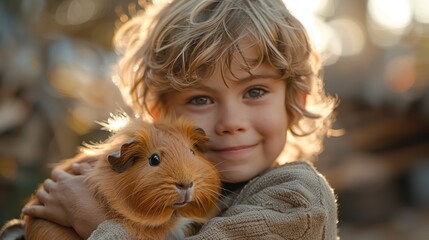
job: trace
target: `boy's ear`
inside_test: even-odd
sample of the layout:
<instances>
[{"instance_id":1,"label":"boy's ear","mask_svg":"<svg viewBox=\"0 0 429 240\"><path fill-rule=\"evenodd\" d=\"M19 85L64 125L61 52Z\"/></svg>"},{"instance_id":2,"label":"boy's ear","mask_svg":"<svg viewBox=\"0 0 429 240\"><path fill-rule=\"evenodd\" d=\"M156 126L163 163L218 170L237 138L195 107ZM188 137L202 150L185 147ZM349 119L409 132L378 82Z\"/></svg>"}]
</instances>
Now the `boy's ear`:
<instances>
[{"instance_id":1,"label":"boy's ear","mask_svg":"<svg viewBox=\"0 0 429 240\"><path fill-rule=\"evenodd\" d=\"M121 146L120 150L114 152L108 155L108 161L110 164L112 169L116 172L121 173L127 170L134 165L138 158L135 154L131 154L133 146L137 145L137 140L136 138L132 138Z\"/></svg>"},{"instance_id":2,"label":"boy's ear","mask_svg":"<svg viewBox=\"0 0 429 240\"><path fill-rule=\"evenodd\" d=\"M304 92L300 91L299 93L298 91L298 98L299 102L303 108L304 107L306 106L307 98L308 95Z\"/></svg>"}]
</instances>

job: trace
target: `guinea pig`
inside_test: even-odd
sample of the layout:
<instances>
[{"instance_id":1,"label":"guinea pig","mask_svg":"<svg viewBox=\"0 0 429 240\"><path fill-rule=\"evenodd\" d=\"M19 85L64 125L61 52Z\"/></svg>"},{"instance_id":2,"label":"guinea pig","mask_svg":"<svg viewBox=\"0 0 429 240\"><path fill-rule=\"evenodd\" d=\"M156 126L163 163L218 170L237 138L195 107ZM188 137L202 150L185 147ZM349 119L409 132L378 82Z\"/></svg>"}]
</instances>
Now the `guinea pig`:
<instances>
[{"instance_id":1,"label":"guinea pig","mask_svg":"<svg viewBox=\"0 0 429 240\"><path fill-rule=\"evenodd\" d=\"M172 120L159 120L151 123L136 119L130 120L126 126L113 133L105 142L97 144L87 145L83 148L83 152L74 158L62 161L59 166L67 171L73 162L82 162L95 158L94 167L87 176L86 180L91 192L105 209L109 218L123 225L134 239L180 239L192 233L191 225L203 223L217 214L219 209L220 181L219 175L215 167L201 152L208 140L202 129L194 127L192 123L182 118ZM73 229L69 228L41 219L24 216L24 223L26 239L81 239ZM36 197L32 197L26 205L39 203Z\"/></svg>"}]
</instances>

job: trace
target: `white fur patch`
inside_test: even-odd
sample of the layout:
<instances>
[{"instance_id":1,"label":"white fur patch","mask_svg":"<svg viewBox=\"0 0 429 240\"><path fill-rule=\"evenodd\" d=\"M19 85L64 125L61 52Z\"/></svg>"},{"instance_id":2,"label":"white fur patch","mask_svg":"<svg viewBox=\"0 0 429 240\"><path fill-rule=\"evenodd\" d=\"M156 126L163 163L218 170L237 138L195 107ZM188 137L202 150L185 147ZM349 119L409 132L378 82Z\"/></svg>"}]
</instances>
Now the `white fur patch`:
<instances>
[{"instance_id":1,"label":"white fur patch","mask_svg":"<svg viewBox=\"0 0 429 240\"><path fill-rule=\"evenodd\" d=\"M187 225L194 222L194 221L188 218L180 218L178 223L175 228L173 228L166 238L166 239L170 240L177 239L184 239L185 237L184 231L186 230Z\"/></svg>"}]
</instances>

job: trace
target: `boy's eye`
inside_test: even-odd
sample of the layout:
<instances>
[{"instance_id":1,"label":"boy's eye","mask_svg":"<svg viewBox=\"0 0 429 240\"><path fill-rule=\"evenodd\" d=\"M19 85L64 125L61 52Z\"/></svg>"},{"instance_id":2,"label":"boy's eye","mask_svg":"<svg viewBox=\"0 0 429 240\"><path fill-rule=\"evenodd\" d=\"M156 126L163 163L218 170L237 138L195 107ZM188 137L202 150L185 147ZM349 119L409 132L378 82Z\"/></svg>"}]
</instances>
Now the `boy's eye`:
<instances>
[{"instance_id":1,"label":"boy's eye","mask_svg":"<svg viewBox=\"0 0 429 240\"><path fill-rule=\"evenodd\" d=\"M204 105L213 103L213 102L210 98L202 96L196 96L198 97L193 97L188 103L195 105Z\"/></svg>"},{"instance_id":2,"label":"boy's eye","mask_svg":"<svg viewBox=\"0 0 429 240\"><path fill-rule=\"evenodd\" d=\"M249 90L248 90L246 94L246 97L253 98L259 98L263 96L267 91L263 89L259 88L253 88Z\"/></svg>"}]
</instances>

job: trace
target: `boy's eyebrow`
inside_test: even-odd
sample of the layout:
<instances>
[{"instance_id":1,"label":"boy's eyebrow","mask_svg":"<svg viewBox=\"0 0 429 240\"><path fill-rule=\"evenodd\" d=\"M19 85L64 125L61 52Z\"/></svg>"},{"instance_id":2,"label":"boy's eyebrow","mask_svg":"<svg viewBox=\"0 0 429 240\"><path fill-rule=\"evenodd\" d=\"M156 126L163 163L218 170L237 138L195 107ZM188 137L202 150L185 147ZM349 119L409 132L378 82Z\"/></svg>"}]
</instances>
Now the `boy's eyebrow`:
<instances>
[{"instance_id":1,"label":"boy's eyebrow","mask_svg":"<svg viewBox=\"0 0 429 240\"><path fill-rule=\"evenodd\" d=\"M273 74L254 74L241 78L237 77L233 79L227 81L227 82L238 83L245 83L255 79L275 79L279 78L279 75ZM208 86L201 83L198 84L193 87L194 88L196 89L207 90L209 91L213 89L212 88ZM226 85L227 87L229 86L227 85Z\"/></svg>"},{"instance_id":2,"label":"boy's eyebrow","mask_svg":"<svg viewBox=\"0 0 429 240\"><path fill-rule=\"evenodd\" d=\"M245 82L256 79L274 79L279 77L278 75L272 74L249 74L249 75L243 78L236 78L236 80L240 82L243 81Z\"/></svg>"}]
</instances>

